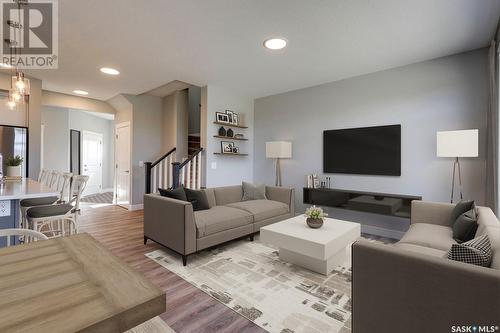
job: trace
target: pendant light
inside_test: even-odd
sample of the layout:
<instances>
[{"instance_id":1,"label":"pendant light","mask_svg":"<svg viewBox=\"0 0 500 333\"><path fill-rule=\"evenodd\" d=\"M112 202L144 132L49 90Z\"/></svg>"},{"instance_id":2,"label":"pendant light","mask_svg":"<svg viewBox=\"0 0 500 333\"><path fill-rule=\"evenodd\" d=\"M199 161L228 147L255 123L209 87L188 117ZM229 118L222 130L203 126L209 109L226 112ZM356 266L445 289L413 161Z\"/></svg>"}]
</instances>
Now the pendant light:
<instances>
[{"instance_id":1,"label":"pendant light","mask_svg":"<svg viewBox=\"0 0 500 333\"><path fill-rule=\"evenodd\" d=\"M17 63L16 59L22 55L21 48L17 47L18 43L17 42L18 38L22 32L23 27L20 22L21 9L22 5L26 5L29 3L25 0L13 0L17 5L17 21L12 20L8 20L7 23L14 31L14 39L4 40L9 44L11 59L15 59L16 63L13 67L12 65L14 75L11 78L11 87L9 91L9 95L7 104L10 109L15 109L19 104L23 104L28 96L30 95L30 83L29 79L25 78L25 74L17 68ZM14 47L14 58L11 54Z\"/></svg>"}]
</instances>

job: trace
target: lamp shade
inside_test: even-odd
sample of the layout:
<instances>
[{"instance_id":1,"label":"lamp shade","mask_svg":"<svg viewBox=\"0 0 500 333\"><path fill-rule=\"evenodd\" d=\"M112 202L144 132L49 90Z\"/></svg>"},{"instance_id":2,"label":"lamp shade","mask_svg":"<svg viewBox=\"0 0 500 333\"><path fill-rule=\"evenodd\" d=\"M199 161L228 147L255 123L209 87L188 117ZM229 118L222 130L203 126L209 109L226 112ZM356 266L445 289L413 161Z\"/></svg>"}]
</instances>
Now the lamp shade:
<instances>
[{"instance_id":1,"label":"lamp shade","mask_svg":"<svg viewBox=\"0 0 500 333\"><path fill-rule=\"evenodd\" d=\"M291 158L292 156L292 143L290 142L278 141L274 141L272 142L266 142L266 157L269 158Z\"/></svg>"},{"instance_id":2,"label":"lamp shade","mask_svg":"<svg viewBox=\"0 0 500 333\"><path fill-rule=\"evenodd\" d=\"M437 132L437 157L478 157L478 141L479 133L478 129L471 129L469 130L443 131Z\"/></svg>"}]
</instances>

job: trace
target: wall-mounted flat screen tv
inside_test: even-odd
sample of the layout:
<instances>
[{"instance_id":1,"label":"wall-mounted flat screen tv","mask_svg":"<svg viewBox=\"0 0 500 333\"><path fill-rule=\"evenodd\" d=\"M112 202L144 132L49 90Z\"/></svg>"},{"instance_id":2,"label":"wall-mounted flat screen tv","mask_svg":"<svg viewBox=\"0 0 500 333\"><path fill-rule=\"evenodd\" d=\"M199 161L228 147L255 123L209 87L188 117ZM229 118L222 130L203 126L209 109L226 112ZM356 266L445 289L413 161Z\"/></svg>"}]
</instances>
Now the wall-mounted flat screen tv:
<instances>
[{"instance_id":1,"label":"wall-mounted flat screen tv","mask_svg":"<svg viewBox=\"0 0 500 333\"><path fill-rule=\"evenodd\" d=\"M401 176L401 125L384 126L331 130L324 131L323 152L323 168L324 173L336 173L349 174L372 175Z\"/></svg>"}]
</instances>

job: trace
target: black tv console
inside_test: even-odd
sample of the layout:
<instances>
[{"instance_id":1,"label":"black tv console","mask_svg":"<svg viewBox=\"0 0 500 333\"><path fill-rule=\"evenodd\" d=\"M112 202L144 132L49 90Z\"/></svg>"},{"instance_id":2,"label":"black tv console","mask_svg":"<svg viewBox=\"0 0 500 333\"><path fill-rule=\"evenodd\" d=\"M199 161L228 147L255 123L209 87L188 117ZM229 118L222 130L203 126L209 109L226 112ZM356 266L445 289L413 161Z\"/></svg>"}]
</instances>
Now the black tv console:
<instances>
[{"instance_id":1,"label":"black tv console","mask_svg":"<svg viewBox=\"0 0 500 333\"><path fill-rule=\"evenodd\" d=\"M405 195L381 193L372 192L354 191L342 189L314 188L303 188L303 203L308 204L346 209L405 218L411 218L411 201L416 200L422 200L422 196Z\"/></svg>"}]
</instances>

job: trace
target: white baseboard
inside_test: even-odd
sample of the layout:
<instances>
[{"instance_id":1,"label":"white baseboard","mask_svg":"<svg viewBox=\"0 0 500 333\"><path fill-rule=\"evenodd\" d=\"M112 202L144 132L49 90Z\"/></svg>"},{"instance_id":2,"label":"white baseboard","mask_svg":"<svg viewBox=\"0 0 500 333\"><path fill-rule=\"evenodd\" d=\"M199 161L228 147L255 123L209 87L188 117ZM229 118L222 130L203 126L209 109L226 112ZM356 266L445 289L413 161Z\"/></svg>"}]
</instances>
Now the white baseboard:
<instances>
[{"instance_id":1,"label":"white baseboard","mask_svg":"<svg viewBox=\"0 0 500 333\"><path fill-rule=\"evenodd\" d=\"M114 189L112 188L104 188L106 189L102 189L101 188L100 193L113 192L114 192Z\"/></svg>"},{"instance_id":2,"label":"white baseboard","mask_svg":"<svg viewBox=\"0 0 500 333\"><path fill-rule=\"evenodd\" d=\"M132 211L143 210L143 204L138 204L134 205L129 205L129 211Z\"/></svg>"},{"instance_id":3,"label":"white baseboard","mask_svg":"<svg viewBox=\"0 0 500 333\"><path fill-rule=\"evenodd\" d=\"M363 225L362 223L361 228L361 232L364 233L378 236L390 238L399 240L404 236L405 232L401 231L394 230L368 225Z\"/></svg>"}]
</instances>

